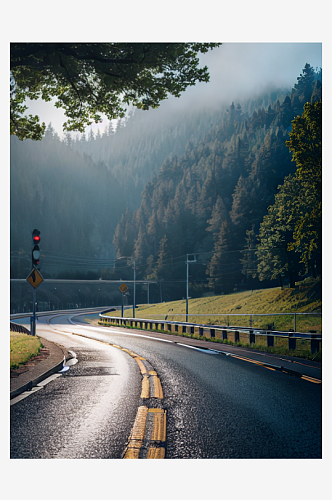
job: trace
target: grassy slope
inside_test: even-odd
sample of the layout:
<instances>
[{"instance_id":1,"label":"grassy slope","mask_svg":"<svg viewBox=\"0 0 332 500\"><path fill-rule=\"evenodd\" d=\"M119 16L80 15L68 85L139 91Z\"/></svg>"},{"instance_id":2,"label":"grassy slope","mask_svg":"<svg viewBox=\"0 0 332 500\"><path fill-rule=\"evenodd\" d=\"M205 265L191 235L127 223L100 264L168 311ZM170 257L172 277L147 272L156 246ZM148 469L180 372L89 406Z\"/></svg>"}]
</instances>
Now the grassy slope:
<instances>
[{"instance_id":1,"label":"grassy slope","mask_svg":"<svg viewBox=\"0 0 332 500\"><path fill-rule=\"evenodd\" d=\"M38 337L34 337L26 334L15 332L10 332L10 369L16 368L28 361L32 357L39 354L41 347L41 343Z\"/></svg>"},{"instance_id":2,"label":"grassy slope","mask_svg":"<svg viewBox=\"0 0 332 500\"><path fill-rule=\"evenodd\" d=\"M252 318L252 326L258 328L269 328L272 324L275 329L287 331L294 326L294 312L313 312L320 313L322 309L321 290L321 281L307 280L298 284L295 289L288 289L274 288L243 292L220 296L213 296L194 299L189 299L189 322L212 324L227 324L241 326L249 326L250 314L291 313L286 316L264 316ZM175 320L184 321L186 304L185 300L151 305L141 305L137 311L136 317L162 319L167 315L167 320ZM321 333L322 327L321 317L317 316L296 317L296 331L302 331L316 330ZM124 314L129 317L133 314L132 309L127 309ZM237 313L237 316L226 316ZM242 314L248 314L248 316L239 316ZM223 316L214 316L218 314Z\"/></svg>"}]
</instances>

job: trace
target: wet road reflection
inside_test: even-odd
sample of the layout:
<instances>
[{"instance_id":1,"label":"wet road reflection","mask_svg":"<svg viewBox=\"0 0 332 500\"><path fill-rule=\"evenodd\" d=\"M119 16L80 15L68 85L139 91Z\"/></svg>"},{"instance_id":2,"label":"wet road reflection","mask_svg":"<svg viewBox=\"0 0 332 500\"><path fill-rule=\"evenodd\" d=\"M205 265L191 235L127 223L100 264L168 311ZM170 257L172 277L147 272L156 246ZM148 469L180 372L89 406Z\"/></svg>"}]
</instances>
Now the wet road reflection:
<instances>
[{"instance_id":1,"label":"wet road reflection","mask_svg":"<svg viewBox=\"0 0 332 500\"><path fill-rule=\"evenodd\" d=\"M209 351L197 350L173 343L150 339L124 329L71 324L63 317L39 326L38 334L74 350L79 361L67 373L30 397L12 407L12 458L121 458L134 424L137 410L141 405L142 374L136 361L125 352L101 342L114 344L132 351L148 361L160 378L164 399L157 404L167 412L167 433L165 458L321 458L321 386ZM97 342L80 335L93 337Z\"/></svg>"}]
</instances>

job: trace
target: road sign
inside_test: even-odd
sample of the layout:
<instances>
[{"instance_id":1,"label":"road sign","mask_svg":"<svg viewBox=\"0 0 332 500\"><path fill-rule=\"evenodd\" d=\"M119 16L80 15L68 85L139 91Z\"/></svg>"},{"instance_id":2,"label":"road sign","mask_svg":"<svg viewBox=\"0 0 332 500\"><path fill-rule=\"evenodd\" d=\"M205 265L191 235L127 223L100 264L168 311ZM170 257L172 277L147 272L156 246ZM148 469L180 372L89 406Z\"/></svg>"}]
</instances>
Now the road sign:
<instances>
[{"instance_id":1,"label":"road sign","mask_svg":"<svg viewBox=\"0 0 332 500\"><path fill-rule=\"evenodd\" d=\"M26 279L32 287L36 289L44 280L39 270L36 269L32 269L32 270Z\"/></svg>"},{"instance_id":2,"label":"road sign","mask_svg":"<svg viewBox=\"0 0 332 500\"><path fill-rule=\"evenodd\" d=\"M124 293L128 290L128 286L124 283L123 282L119 288L119 290L123 293Z\"/></svg>"}]
</instances>

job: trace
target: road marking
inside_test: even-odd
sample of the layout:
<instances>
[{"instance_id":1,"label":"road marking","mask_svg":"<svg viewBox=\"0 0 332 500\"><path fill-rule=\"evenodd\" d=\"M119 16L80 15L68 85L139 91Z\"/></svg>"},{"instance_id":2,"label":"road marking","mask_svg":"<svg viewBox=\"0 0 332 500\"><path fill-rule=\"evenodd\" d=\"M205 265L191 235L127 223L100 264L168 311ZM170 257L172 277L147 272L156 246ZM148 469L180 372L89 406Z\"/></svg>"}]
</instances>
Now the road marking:
<instances>
[{"instance_id":1,"label":"road marking","mask_svg":"<svg viewBox=\"0 0 332 500\"><path fill-rule=\"evenodd\" d=\"M45 385L59 377L61 377L61 373L55 373L37 384L37 385L31 388L31 390L24 391L24 392L14 398L10 400L10 406L11 406L26 398L30 396L34 393L44 388Z\"/></svg>"},{"instance_id":2,"label":"road marking","mask_svg":"<svg viewBox=\"0 0 332 500\"><path fill-rule=\"evenodd\" d=\"M304 380L314 383L319 384L323 383L321 381L321 380L316 378L301 374L302 373L293 371L281 366L276 366L270 365L266 363L254 360L234 354L230 354L232 357L255 364L274 371L279 371L283 373L292 375L293 374Z\"/></svg>"},{"instance_id":3,"label":"road marking","mask_svg":"<svg viewBox=\"0 0 332 500\"><path fill-rule=\"evenodd\" d=\"M163 399L163 392L159 377L158 377L156 372L154 371L150 371L149 374L149 376L154 388L154 396L152 396L159 399Z\"/></svg>"},{"instance_id":4,"label":"road marking","mask_svg":"<svg viewBox=\"0 0 332 500\"><path fill-rule=\"evenodd\" d=\"M154 416L154 425L151 437L151 441L155 441L154 442L158 441L164 443L165 443L166 439L166 410L161 409L157 408L153 408L149 409L149 413L152 413Z\"/></svg>"},{"instance_id":5,"label":"road marking","mask_svg":"<svg viewBox=\"0 0 332 500\"><path fill-rule=\"evenodd\" d=\"M11 406L22 400L36 392L42 389L44 387L33 387L30 391L26 391L14 398L10 400L10 406Z\"/></svg>"},{"instance_id":6,"label":"road marking","mask_svg":"<svg viewBox=\"0 0 332 500\"><path fill-rule=\"evenodd\" d=\"M147 374L147 371L145 365L143 364L141 359L137 356L135 357L134 358L138 365L140 369L141 373L143 376Z\"/></svg>"},{"instance_id":7,"label":"road marking","mask_svg":"<svg viewBox=\"0 0 332 500\"><path fill-rule=\"evenodd\" d=\"M148 451L148 454L147 459L164 459L165 457L165 448L163 447L150 447Z\"/></svg>"},{"instance_id":8,"label":"road marking","mask_svg":"<svg viewBox=\"0 0 332 500\"><path fill-rule=\"evenodd\" d=\"M174 342L175 344L196 350L197 350L206 354L219 354L222 352L217 350L216 350L208 348L201 348L196 346L188 345L190 344L185 344L178 342Z\"/></svg>"},{"instance_id":9,"label":"road marking","mask_svg":"<svg viewBox=\"0 0 332 500\"><path fill-rule=\"evenodd\" d=\"M142 458L157 459L161 459L165 457L166 434L166 410L155 408L150 409L146 406L140 406L138 410L132 431L129 438L128 444L123 455L123 459L137 459ZM152 369L148 372L144 362L150 365L145 358L138 355L129 349L121 347L121 346L96 339L77 333L72 333L75 335L85 337L118 349L130 355L137 363L141 371L142 379L141 399L145 399L146 404L149 398L153 397L157 399L163 399L163 392L161 383L156 371ZM148 413L154 416L154 425L151 440L145 439L145 430ZM146 457L142 456L144 454L141 450L144 439L148 444L149 448ZM146 452L146 444L143 451ZM153 387L153 391L150 391L151 387Z\"/></svg>"},{"instance_id":10,"label":"road marking","mask_svg":"<svg viewBox=\"0 0 332 500\"><path fill-rule=\"evenodd\" d=\"M142 446L144 438L145 432L146 422L148 411L148 407L144 406L139 407L132 431L130 436L129 441L123 456L124 459L138 459L139 457L140 450Z\"/></svg>"},{"instance_id":11,"label":"road marking","mask_svg":"<svg viewBox=\"0 0 332 500\"><path fill-rule=\"evenodd\" d=\"M148 374L143 376L142 385L141 398L144 399L148 399L150 396L150 386Z\"/></svg>"},{"instance_id":12,"label":"road marking","mask_svg":"<svg viewBox=\"0 0 332 500\"><path fill-rule=\"evenodd\" d=\"M37 384L37 387L42 387L49 383L57 378L61 377L61 374L59 373L55 373Z\"/></svg>"},{"instance_id":13,"label":"road marking","mask_svg":"<svg viewBox=\"0 0 332 500\"><path fill-rule=\"evenodd\" d=\"M323 382L319 379L318 379L304 375L303 374L301 378L310 382L318 384L320 384Z\"/></svg>"},{"instance_id":14,"label":"road marking","mask_svg":"<svg viewBox=\"0 0 332 500\"><path fill-rule=\"evenodd\" d=\"M161 459L165 458L166 432L166 410L158 408L152 408L148 409L146 406L140 406L138 410L132 431L126 448L123 457L125 459L137 459L146 457L148 459ZM153 425L151 434L147 439L145 435L147 424L151 419Z\"/></svg>"}]
</instances>

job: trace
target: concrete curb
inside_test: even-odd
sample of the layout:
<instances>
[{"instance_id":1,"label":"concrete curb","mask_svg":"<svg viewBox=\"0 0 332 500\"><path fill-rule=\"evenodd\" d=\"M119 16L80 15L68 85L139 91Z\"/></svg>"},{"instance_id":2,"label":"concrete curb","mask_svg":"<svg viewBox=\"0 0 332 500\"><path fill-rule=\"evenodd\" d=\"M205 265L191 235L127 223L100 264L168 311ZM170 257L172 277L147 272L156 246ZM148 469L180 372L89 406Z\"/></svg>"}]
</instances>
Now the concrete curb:
<instances>
[{"instance_id":1,"label":"concrete curb","mask_svg":"<svg viewBox=\"0 0 332 500\"><path fill-rule=\"evenodd\" d=\"M16 389L10 392L10 399L12 399L26 391L30 391L32 388L36 386L43 380L62 369L66 361L65 356L64 359L59 363L43 373L36 378L30 381Z\"/></svg>"},{"instance_id":2,"label":"concrete curb","mask_svg":"<svg viewBox=\"0 0 332 500\"><path fill-rule=\"evenodd\" d=\"M66 360L71 358L71 356L64 347L40 337L42 344L48 348L50 352L48 358L39 362L34 366L29 368L29 370L21 375L11 383L10 394L10 399L14 398L26 391L30 391L34 387L35 387L42 381L62 369L66 363Z\"/></svg>"}]
</instances>

